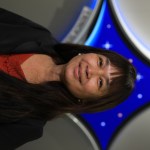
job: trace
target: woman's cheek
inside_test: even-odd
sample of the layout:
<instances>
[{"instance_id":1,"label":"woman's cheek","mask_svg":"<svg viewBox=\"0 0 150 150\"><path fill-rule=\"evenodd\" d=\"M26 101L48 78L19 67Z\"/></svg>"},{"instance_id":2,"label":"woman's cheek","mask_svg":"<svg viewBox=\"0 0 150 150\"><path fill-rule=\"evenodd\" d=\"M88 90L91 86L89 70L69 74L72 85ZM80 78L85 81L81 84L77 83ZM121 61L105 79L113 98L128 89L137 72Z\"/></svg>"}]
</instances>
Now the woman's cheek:
<instances>
[{"instance_id":1,"label":"woman's cheek","mask_svg":"<svg viewBox=\"0 0 150 150\"><path fill-rule=\"evenodd\" d=\"M95 91L97 87L97 83L96 85L97 82L94 80L92 80L88 82L85 86L85 90L91 92Z\"/></svg>"}]
</instances>

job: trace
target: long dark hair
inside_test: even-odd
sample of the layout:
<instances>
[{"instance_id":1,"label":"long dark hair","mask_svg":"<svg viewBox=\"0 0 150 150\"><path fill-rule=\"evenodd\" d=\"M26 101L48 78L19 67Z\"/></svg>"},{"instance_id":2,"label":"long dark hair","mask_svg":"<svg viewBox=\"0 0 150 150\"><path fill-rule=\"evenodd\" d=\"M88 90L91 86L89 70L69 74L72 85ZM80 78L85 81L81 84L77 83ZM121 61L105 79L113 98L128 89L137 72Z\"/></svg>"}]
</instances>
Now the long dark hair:
<instances>
[{"instance_id":1,"label":"long dark hair","mask_svg":"<svg viewBox=\"0 0 150 150\"><path fill-rule=\"evenodd\" d=\"M79 102L68 90L61 82L51 81L45 83L39 84L34 84L25 82L14 77L8 75L1 71L0 74L0 122L10 122L19 120L25 118L35 118L39 119L48 120L52 119L65 113L73 113L92 112L96 112L111 108L115 106L120 103L127 98L127 97L131 92L134 86L134 81L136 77L136 73L134 67L125 59L121 56L113 52L109 51L102 50L82 45L66 44L58 44L53 47L57 54L54 58L57 64L67 63L68 61L79 53L88 53L90 52L95 53L99 53L109 58L111 63L120 70L122 75L114 79L110 86L109 92L105 95L98 99L88 100L82 100Z\"/></svg>"}]
</instances>

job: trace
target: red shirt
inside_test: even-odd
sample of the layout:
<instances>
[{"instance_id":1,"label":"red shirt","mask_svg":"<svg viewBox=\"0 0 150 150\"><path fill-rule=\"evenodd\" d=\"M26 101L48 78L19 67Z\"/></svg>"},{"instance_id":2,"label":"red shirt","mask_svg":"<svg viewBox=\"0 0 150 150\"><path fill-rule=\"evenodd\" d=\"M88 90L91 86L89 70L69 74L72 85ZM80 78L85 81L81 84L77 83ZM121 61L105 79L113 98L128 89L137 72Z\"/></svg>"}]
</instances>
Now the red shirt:
<instances>
[{"instance_id":1,"label":"red shirt","mask_svg":"<svg viewBox=\"0 0 150 150\"><path fill-rule=\"evenodd\" d=\"M22 80L26 80L25 77L23 70L21 68L21 64L27 59L34 54L13 54L11 55L0 55L0 70L1 70L6 73L17 78Z\"/></svg>"}]
</instances>

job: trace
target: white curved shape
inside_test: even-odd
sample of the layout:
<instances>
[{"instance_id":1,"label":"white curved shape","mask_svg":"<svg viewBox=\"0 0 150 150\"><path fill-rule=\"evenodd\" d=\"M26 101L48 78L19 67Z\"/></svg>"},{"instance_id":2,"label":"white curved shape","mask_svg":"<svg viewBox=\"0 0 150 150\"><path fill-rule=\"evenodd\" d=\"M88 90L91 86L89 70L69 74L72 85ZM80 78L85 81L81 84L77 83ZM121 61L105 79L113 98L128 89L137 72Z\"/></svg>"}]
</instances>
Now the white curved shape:
<instances>
[{"instance_id":1,"label":"white curved shape","mask_svg":"<svg viewBox=\"0 0 150 150\"><path fill-rule=\"evenodd\" d=\"M100 150L99 147L95 141L93 137L85 125L77 118L73 115L71 114L67 114L68 117L74 121L83 132L89 140L90 141L92 146L94 149L95 150Z\"/></svg>"},{"instance_id":2,"label":"white curved shape","mask_svg":"<svg viewBox=\"0 0 150 150\"><path fill-rule=\"evenodd\" d=\"M124 33L131 42L136 48L138 50L150 61L150 22L149 18L150 14L150 1L148 0L110 0L111 7L113 8L113 11Z\"/></svg>"},{"instance_id":3,"label":"white curved shape","mask_svg":"<svg viewBox=\"0 0 150 150\"><path fill-rule=\"evenodd\" d=\"M149 120L150 112L150 107L149 107L135 117L127 123L119 133L120 134L116 137L111 146L109 149L110 150L149 150L150 148L150 141L149 143L150 135L150 118Z\"/></svg>"}]
</instances>

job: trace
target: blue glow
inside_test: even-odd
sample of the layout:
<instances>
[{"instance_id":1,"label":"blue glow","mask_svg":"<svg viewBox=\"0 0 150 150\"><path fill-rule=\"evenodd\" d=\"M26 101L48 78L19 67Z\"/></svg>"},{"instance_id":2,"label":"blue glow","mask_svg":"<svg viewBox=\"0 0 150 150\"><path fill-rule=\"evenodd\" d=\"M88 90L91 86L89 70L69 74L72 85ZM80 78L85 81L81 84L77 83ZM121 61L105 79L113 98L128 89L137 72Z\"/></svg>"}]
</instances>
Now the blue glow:
<instances>
[{"instance_id":1,"label":"blue glow","mask_svg":"<svg viewBox=\"0 0 150 150\"><path fill-rule=\"evenodd\" d=\"M110 11L108 5L107 0L104 0L96 23L94 28L85 44L86 45L88 45L99 48L104 48L104 43L105 45L108 41L112 46L113 51L115 51L120 54L127 58L131 63L133 63L136 68L138 75L137 73L136 87L132 93L128 98L128 99L116 107L112 109L106 111L93 114L81 114L82 118L89 124L96 136L99 143L100 147L101 150L108 150L108 147L117 131L125 122L126 124L126 119L130 118L138 110L140 111L143 106L147 105L150 101L149 87L147 83L150 83L150 66L146 64L136 55L132 51L128 46L118 31L118 28L113 21L111 12Z\"/></svg>"},{"instance_id":2,"label":"blue glow","mask_svg":"<svg viewBox=\"0 0 150 150\"><path fill-rule=\"evenodd\" d=\"M93 45L94 41L96 38L97 37L96 34L101 31L102 24L103 20L104 13L106 8L106 0L105 0L102 5L101 11L100 12L97 22L92 32L89 37L85 43L85 45Z\"/></svg>"},{"instance_id":3,"label":"blue glow","mask_svg":"<svg viewBox=\"0 0 150 150\"><path fill-rule=\"evenodd\" d=\"M93 1L91 5L90 6L90 7L93 11L95 7L98 0L91 0Z\"/></svg>"}]
</instances>

